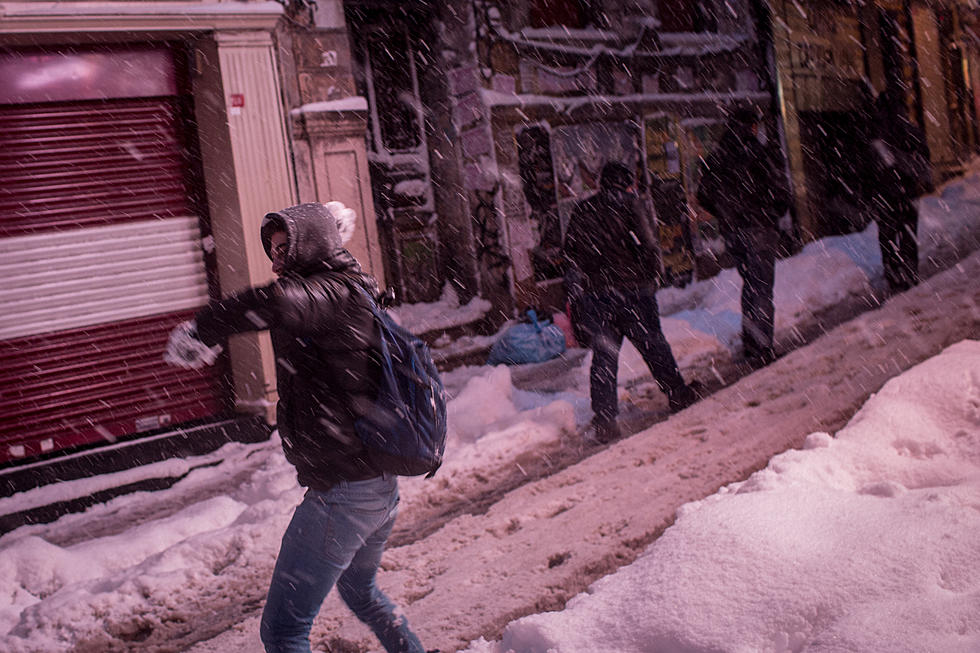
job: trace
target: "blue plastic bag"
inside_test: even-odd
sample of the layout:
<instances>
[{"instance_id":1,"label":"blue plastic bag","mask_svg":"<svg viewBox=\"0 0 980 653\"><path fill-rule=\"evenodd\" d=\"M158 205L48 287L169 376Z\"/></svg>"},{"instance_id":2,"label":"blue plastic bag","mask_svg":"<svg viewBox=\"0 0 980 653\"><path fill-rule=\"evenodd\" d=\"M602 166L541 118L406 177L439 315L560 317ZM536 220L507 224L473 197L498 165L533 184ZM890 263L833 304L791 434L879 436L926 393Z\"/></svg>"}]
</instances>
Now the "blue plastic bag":
<instances>
[{"instance_id":1,"label":"blue plastic bag","mask_svg":"<svg viewBox=\"0 0 980 653\"><path fill-rule=\"evenodd\" d=\"M487 361L488 365L506 364L515 365L542 362L555 358L564 352L566 348L564 332L548 320L538 321L535 310L529 309L527 313L531 323L519 323L506 330L492 347Z\"/></svg>"}]
</instances>

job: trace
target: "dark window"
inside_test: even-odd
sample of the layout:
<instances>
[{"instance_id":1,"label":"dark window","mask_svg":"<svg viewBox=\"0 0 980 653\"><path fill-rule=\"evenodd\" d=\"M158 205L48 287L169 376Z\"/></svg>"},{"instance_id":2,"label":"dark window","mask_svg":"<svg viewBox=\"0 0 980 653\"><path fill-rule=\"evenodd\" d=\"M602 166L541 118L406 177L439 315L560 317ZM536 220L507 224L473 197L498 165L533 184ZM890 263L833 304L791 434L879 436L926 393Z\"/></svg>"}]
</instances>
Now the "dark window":
<instances>
[{"instance_id":1,"label":"dark window","mask_svg":"<svg viewBox=\"0 0 980 653\"><path fill-rule=\"evenodd\" d=\"M819 112L804 111L799 113L800 140L803 151L808 153L803 162L811 208L816 217L817 236L823 236L853 233L866 227L866 215L861 211L863 174L860 163L863 159L863 148L867 142L867 137L858 115L850 112L823 111Z\"/></svg>"},{"instance_id":2,"label":"dark window","mask_svg":"<svg viewBox=\"0 0 980 653\"><path fill-rule=\"evenodd\" d=\"M606 26L605 15L601 8L602 0L531 0L528 16L528 26L532 28L541 28L559 26L575 29L590 27L602 28Z\"/></svg>"},{"instance_id":3,"label":"dark window","mask_svg":"<svg viewBox=\"0 0 980 653\"><path fill-rule=\"evenodd\" d=\"M581 4L575 0L535 0L531 5L529 13L529 25L533 28L540 28L560 25L572 28L581 28L585 26Z\"/></svg>"},{"instance_id":4,"label":"dark window","mask_svg":"<svg viewBox=\"0 0 980 653\"><path fill-rule=\"evenodd\" d=\"M411 51L404 32L390 30L371 34L367 40L371 71L371 81L375 94L377 119L384 148L391 151L408 150L418 147L421 143L417 109L414 105L416 96L413 80L414 67L411 58Z\"/></svg>"},{"instance_id":5,"label":"dark window","mask_svg":"<svg viewBox=\"0 0 980 653\"><path fill-rule=\"evenodd\" d=\"M558 257L562 238L561 229L557 208L557 199L550 143L550 136L547 130L541 127L533 126L525 129L517 134L519 168L525 196L531 209L531 216L538 226L538 243L532 252L532 258L535 279L539 281L560 277L561 273Z\"/></svg>"},{"instance_id":6,"label":"dark window","mask_svg":"<svg viewBox=\"0 0 980 653\"><path fill-rule=\"evenodd\" d=\"M669 33L682 32L712 32L717 31L717 22L709 6L702 0L661 0L659 7L659 19L661 23L661 31Z\"/></svg>"}]
</instances>

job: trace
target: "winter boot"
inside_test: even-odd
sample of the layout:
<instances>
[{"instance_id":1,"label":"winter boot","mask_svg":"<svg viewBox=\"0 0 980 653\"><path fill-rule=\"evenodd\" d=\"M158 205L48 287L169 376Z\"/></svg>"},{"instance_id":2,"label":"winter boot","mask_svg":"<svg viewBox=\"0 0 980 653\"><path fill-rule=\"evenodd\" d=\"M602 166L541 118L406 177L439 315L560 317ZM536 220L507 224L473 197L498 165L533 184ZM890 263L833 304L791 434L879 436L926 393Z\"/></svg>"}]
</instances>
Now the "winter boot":
<instances>
[{"instance_id":1,"label":"winter boot","mask_svg":"<svg viewBox=\"0 0 980 653\"><path fill-rule=\"evenodd\" d=\"M618 440L622 437L622 433L615 419L611 420L605 420L593 419L591 426L592 431L596 440L602 444L607 444Z\"/></svg>"},{"instance_id":2,"label":"winter boot","mask_svg":"<svg viewBox=\"0 0 980 653\"><path fill-rule=\"evenodd\" d=\"M668 393L668 404L670 412L673 414L681 411L703 398L703 386L699 381L694 381L669 392Z\"/></svg>"},{"instance_id":3,"label":"winter boot","mask_svg":"<svg viewBox=\"0 0 980 653\"><path fill-rule=\"evenodd\" d=\"M772 347L765 347L763 349L751 352L746 352L745 357L745 361L751 370L757 370L767 366L771 363L775 361L777 357Z\"/></svg>"}]
</instances>

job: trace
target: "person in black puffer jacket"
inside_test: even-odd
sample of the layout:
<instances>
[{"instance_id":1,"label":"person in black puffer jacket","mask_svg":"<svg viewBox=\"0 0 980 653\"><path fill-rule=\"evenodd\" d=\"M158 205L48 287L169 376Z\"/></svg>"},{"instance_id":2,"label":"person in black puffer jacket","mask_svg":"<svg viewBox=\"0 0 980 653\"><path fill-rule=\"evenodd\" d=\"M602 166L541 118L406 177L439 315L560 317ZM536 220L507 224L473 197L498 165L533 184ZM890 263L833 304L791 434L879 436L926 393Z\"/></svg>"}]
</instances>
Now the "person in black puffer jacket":
<instances>
[{"instance_id":1,"label":"person in black puffer jacket","mask_svg":"<svg viewBox=\"0 0 980 653\"><path fill-rule=\"evenodd\" d=\"M777 252L780 236L778 224L791 202L789 183L778 151L766 147L757 138L759 115L754 108L738 108L733 111L726 125L726 130L717 147L705 161L705 171L697 192L698 204L717 218L722 237L743 281L741 298L743 355L750 366L759 367L775 359L773 344L775 310L773 297Z\"/></svg>"},{"instance_id":2,"label":"person in black puffer jacket","mask_svg":"<svg viewBox=\"0 0 980 653\"><path fill-rule=\"evenodd\" d=\"M260 237L279 279L266 286L248 289L203 308L185 331L199 339L206 351L232 334L269 329L275 354L278 395L277 424L286 458L296 468L299 483L309 488L285 532L261 622L261 637L267 651L310 651L309 630L324 598L335 583L350 609L373 630L387 651L419 653L424 650L403 616L375 585L375 576L387 538L393 528L398 502L397 478L374 467L355 431L353 422L370 410L378 392L381 372L379 331L366 294L378 298L378 284L343 246L337 218L353 212L338 204L305 203L265 215Z\"/></svg>"},{"instance_id":3,"label":"person in black puffer jacket","mask_svg":"<svg viewBox=\"0 0 980 653\"><path fill-rule=\"evenodd\" d=\"M378 391L380 364L377 352L379 337L373 316L362 295L352 284L360 284L376 297L379 289L374 279L361 271L359 264L342 245L337 228L329 228L334 221L323 204L305 204L266 215L261 231L262 243L280 278L267 286L249 289L205 307L195 317L198 339L211 346L233 333L269 329L276 358L276 377L278 394L277 425L287 460L296 467L300 485L327 492L337 481L358 481L381 475L373 469L353 428L354 421L369 409ZM277 232L287 237L286 247L273 252L272 238Z\"/></svg>"}]
</instances>

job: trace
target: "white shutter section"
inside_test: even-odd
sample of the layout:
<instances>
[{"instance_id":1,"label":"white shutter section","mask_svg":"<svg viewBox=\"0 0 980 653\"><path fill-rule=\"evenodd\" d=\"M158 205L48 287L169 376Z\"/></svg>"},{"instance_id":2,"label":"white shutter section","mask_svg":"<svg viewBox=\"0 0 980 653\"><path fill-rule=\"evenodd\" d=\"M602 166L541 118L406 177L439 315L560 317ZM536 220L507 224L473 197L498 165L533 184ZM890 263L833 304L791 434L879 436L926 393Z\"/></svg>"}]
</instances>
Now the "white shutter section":
<instances>
[{"instance_id":1,"label":"white shutter section","mask_svg":"<svg viewBox=\"0 0 980 653\"><path fill-rule=\"evenodd\" d=\"M186 370L165 364L162 357L170 330L208 302L209 275L200 235L209 231L205 216L198 215L191 182L196 172L189 167L193 136L184 120L183 101L173 94L172 55L166 48L139 48L161 66L133 66L132 48L100 48L88 61L103 64L90 89L103 101L72 93L55 102L0 104L0 421L0 464L54 454L223 414L230 405L223 364L200 370ZM40 71L46 62L56 64L64 57L57 53L37 59ZM149 94L133 91L134 86L154 90Z\"/></svg>"},{"instance_id":2,"label":"white shutter section","mask_svg":"<svg viewBox=\"0 0 980 653\"><path fill-rule=\"evenodd\" d=\"M207 303L209 296L197 217L178 217L17 236L0 240L0 303L5 309L0 315L0 340L52 332L196 308Z\"/></svg>"}]
</instances>

